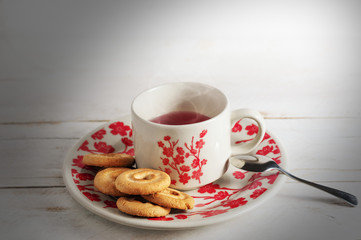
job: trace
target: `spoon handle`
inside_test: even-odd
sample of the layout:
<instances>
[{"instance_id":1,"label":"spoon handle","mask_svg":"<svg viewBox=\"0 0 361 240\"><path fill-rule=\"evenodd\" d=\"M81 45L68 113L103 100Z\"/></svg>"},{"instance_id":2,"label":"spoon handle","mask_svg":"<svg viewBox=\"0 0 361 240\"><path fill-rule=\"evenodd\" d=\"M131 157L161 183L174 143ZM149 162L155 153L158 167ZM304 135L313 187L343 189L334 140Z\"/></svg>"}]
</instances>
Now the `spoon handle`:
<instances>
[{"instance_id":1,"label":"spoon handle","mask_svg":"<svg viewBox=\"0 0 361 240\"><path fill-rule=\"evenodd\" d=\"M322 185L312 182L305 180L295 176L281 168L280 166L277 166L277 169L286 175L296 180L314 187L324 191L337 197L345 201L353 206L356 206L358 203L357 197L353 195L343 191L332 188Z\"/></svg>"}]
</instances>

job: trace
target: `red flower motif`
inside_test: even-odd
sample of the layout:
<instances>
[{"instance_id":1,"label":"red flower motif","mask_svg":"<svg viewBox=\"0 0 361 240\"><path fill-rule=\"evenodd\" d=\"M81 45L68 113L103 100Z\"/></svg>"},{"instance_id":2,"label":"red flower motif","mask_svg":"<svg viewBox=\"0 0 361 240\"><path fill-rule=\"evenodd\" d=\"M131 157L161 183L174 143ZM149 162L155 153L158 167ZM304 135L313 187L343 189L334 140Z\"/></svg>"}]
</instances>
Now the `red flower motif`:
<instances>
[{"instance_id":1,"label":"red flower motif","mask_svg":"<svg viewBox=\"0 0 361 240\"><path fill-rule=\"evenodd\" d=\"M232 133L233 131L234 133L242 131L242 126L239 124L241 120L240 120L236 122L232 129Z\"/></svg>"},{"instance_id":2,"label":"red flower motif","mask_svg":"<svg viewBox=\"0 0 361 240\"><path fill-rule=\"evenodd\" d=\"M172 171L171 170L170 168L165 168L164 172L168 174L169 175L170 175Z\"/></svg>"},{"instance_id":3,"label":"red flower motif","mask_svg":"<svg viewBox=\"0 0 361 240\"><path fill-rule=\"evenodd\" d=\"M271 152L273 151L273 146L270 146L268 145L264 147L260 150L258 150L256 154L262 155L266 155Z\"/></svg>"},{"instance_id":4,"label":"red flower motif","mask_svg":"<svg viewBox=\"0 0 361 240\"><path fill-rule=\"evenodd\" d=\"M278 172L275 174L267 176L268 182L269 184L273 184L277 178L279 174L279 172Z\"/></svg>"},{"instance_id":5,"label":"red flower motif","mask_svg":"<svg viewBox=\"0 0 361 240\"><path fill-rule=\"evenodd\" d=\"M196 144L196 148L199 149L203 148L203 147L205 143L202 138L201 140L197 141Z\"/></svg>"},{"instance_id":6,"label":"red flower motif","mask_svg":"<svg viewBox=\"0 0 361 240\"><path fill-rule=\"evenodd\" d=\"M164 147L164 143L162 141L158 141L158 146L162 148Z\"/></svg>"},{"instance_id":7,"label":"red flower motif","mask_svg":"<svg viewBox=\"0 0 361 240\"><path fill-rule=\"evenodd\" d=\"M163 155L167 156L168 157L172 157L173 155L173 149L169 147L170 148L164 147L163 150Z\"/></svg>"},{"instance_id":8,"label":"red flower motif","mask_svg":"<svg viewBox=\"0 0 361 240\"><path fill-rule=\"evenodd\" d=\"M84 181L88 180L92 180L94 179L94 175L87 173L78 173L75 177L79 179L80 180Z\"/></svg>"},{"instance_id":9,"label":"red flower motif","mask_svg":"<svg viewBox=\"0 0 361 240\"><path fill-rule=\"evenodd\" d=\"M203 130L200 134L200 138L202 138L206 135L207 131L208 130Z\"/></svg>"},{"instance_id":10,"label":"red flower motif","mask_svg":"<svg viewBox=\"0 0 361 240\"><path fill-rule=\"evenodd\" d=\"M81 191L87 190L86 189L86 187L81 185L76 185L80 192Z\"/></svg>"},{"instance_id":11,"label":"red flower motif","mask_svg":"<svg viewBox=\"0 0 361 240\"><path fill-rule=\"evenodd\" d=\"M278 164L282 163L281 162L280 157L282 156L279 156L275 158L271 158Z\"/></svg>"},{"instance_id":12,"label":"red flower motif","mask_svg":"<svg viewBox=\"0 0 361 240\"><path fill-rule=\"evenodd\" d=\"M249 196L254 199L255 199L257 198L264 193L267 189L265 188L260 188L262 189L258 189L253 192L252 195Z\"/></svg>"},{"instance_id":13,"label":"red flower motif","mask_svg":"<svg viewBox=\"0 0 361 240\"><path fill-rule=\"evenodd\" d=\"M123 138L121 139L124 145L129 146L133 146L133 141L131 139L127 138Z\"/></svg>"},{"instance_id":14,"label":"red flower motif","mask_svg":"<svg viewBox=\"0 0 361 240\"><path fill-rule=\"evenodd\" d=\"M164 139L166 141L168 141L172 138L169 136L165 136Z\"/></svg>"},{"instance_id":15,"label":"red flower motif","mask_svg":"<svg viewBox=\"0 0 361 240\"><path fill-rule=\"evenodd\" d=\"M96 142L95 141L94 146L97 150L98 152L105 153L111 153L115 151L115 150L111 145L107 145L106 142Z\"/></svg>"},{"instance_id":16,"label":"red flower motif","mask_svg":"<svg viewBox=\"0 0 361 240\"><path fill-rule=\"evenodd\" d=\"M184 155L184 151L183 148L179 147L177 147L177 151L179 155Z\"/></svg>"},{"instance_id":17,"label":"red flower motif","mask_svg":"<svg viewBox=\"0 0 361 240\"><path fill-rule=\"evenodd\" d=\"M260 178L262 173L260 172L258 173L256 173L251 176L248 180L248 182L252 182L258 180L256 179Z\"/></svg>"},{"instance_id":18,"label":"red flower motif","mask_svg":"<svg viewBox=\"0 0 361 240\"><path fill-rule=\"evenodd\" d=\"M257 126L253 124L252 125L248 125L245 129L247 130L247 134L249 135L253 135L258 133L258 126Z\"/></svg>"},{"instance_id":19,"label":"red flower motif","mask_svg":"<svg viewBox=\"0 0 361 240\"><path fill-rule=\"evenodd\" d=\"M74 177L74 175L75 175L79 172L75 169L71 169L72 176Z\"/></svg>"},{"instance_id":20,"label":"red flower motif","mask_svg":"<svg viewBox=\"0 0 361 240\"><path fill-rule=\"evenodd\" d=\"M194 155L197 154L197 150L195 149L190 149L190 153Z\"/></svg>"},{"instance_id":21,"label":"red flower motif","mask_svg":"<svg viewBox=\"0 0 361 240\"><path fill-rule=\"evenodd\" d=\"M101 140L104 136L106 133L107 132L103 129L102 129L98 131L91 135L91 136L94 140L98 139Z\"/></svg>"},{"instance_id":22,"label":"red flower motif","mask_svg":"<svg viewBox=\"0 0 361 240\"><path fill-rule=\"evenodd\" d=\"M189 218L185 215L182 214L174 216L178 219L185 219Z\"/></svg>"},{"instance_id":23,"label":"red flower motif","mask_svg":"<svg viewBox=\"0 0 361 240\"><path fill-rule=\"evenodd\" d=\"M267 133L266 132L262 141L266 140L270 138L270 135Z\"/></svg>"},{"instance_id":24,"label":"red flower motif","mask_svg":"<svg viewBox=\"0 0 361 240\"><path fill-rule=\"evenodd\" d=\"M201 162L201 164L202 166L207 164L207 160L205 159L204 158Z\"/></svg>"},{"instance_id":25,"label":"red flower motif","mask_svg":"<svg viewBox=\"0 0 361 240\"><path fill-rule=\"evenodd\" d=\"M200 180L200 177L203 176L203 171L202 173L201 169L199 169L197 170L192 172L192 179Z\"/></svg>"},{"instance_id":26,"label":"red flower motif","mask_svg":"<svg viewBox=\"0 0 361 240\"><path fill-rule=\"evenodd\" d=\"M262 182L260 181L255 181L251 183L248 187L248 189L255 189L260 186L262 186Z\"/></svg>"},{"instance_id":27,"label":"red flower motif","mask_svg":"<svg viewBox=\"0 0 361 240\"><path fill-rule=\"evenodd\" d=\"M186 172L190 171L191 168L188 166L182 165L180 168L180 169L182 172Z\"/></svg>"},{"instance_id":28,"label":"red flower motif","mask_svg":"<svg viewBox=\"0 0 361 240\"><path fill-rule=\"evenodd\" d=\"M134 148L130 149L124 153L128 154L132 156L134 156Z\"/></svg>"},{"instance_id":29,"label":"red flower motif","mask_svg":"<svg viewBox=\"0 0 361 240\"><path fill-rule=\"evenodd\" d=\"M278 146L275 146L276 149L272 152L275 154L279 154L280 152L280 150Z\"/></svg>"},{"instance_id":30,"label":"red flower motif","mask_svg":"<svg viewBox=\"0 0 361 240\"><path fill-rule=\"evenodd\" d=\"M117 202L106 200L104 202L106 206L103 208L117 208L116 203Z\"/></svg>"},{"instance_id":31,"label":"red flower motif","mask_svg":"<svg viewBox=\"0 0 361 240\"><path fill-rule=\"evenodd\" d=\"M229 200L224 203L226 204L223 204L223 207L237 208L237 207L245 205L248 201L244 198L243 197L233 200Z\"/></svg>"},{"instance_id":32,"label":"red flower motif","mask_svg":"<svg viewBox=\"0 0 361 240\"><path fill-rule=\"evenodd\" d=\"M179 177L179 181L184 184L188 183L188 182L190 179L189 175L186 173L182 173L184 174L180 174Z\"/></svg>"},{"instance_id":33,"label":"red flower motif","mask_svg":"<svg viewBox=\"0 0 361 240\"><path fill-rule=\"evenodd\" d=\"M99 197L100 196L96 194L92 194L88 192L83 192L83 193L89 200L98 202L101 201Z\"/></svg>"},{"instance_id":34,"label":"red flower motif","mask_svg":"<svg viewBox=\"0 0 361 240\"><path fill-rule=\"evenodd\" d=\"M89 143L86 139L78 149L78 152L80 150L84 151L88 151L89 152L90 151L87 145L89 144Z\"/></svg>"},{"instance_id":35,"label":"red flower motif","mask_svg":"<svg viewBox=\"0 0 361 240\"><path fill-rule=\"evenodd\" d=\"M162 159L163 165L168 165L169 163L169 159L168 158L164 158Z\"/></svg>"},{"instance_id":36,"label":"red flower motif","mask_svg":"<svg viewBox=\"0 0 361 240\"><path fill-rule=\"evenodd\" d=\"M170 217L166 217L165 216L161 217L156 217L148 218L148 220L159 221L169 221L174 220L174 219Z\"/></svg>"},{"instance_id":37,"label":"red flower motif","mask_svg":"<svg viewBox=\"0 0 361 240\"><path fill-rule=\"evenodd\" d=\"M218 188L219 190L220 186L217 184L210 183L206 185L199 188L198 191L200 193L215 193Z\"/></svg>"},{"instance_id":38,"label":"red flower motif","mask_svg":"<svg viewBox=\"0 0 361 240\"><path fill-rule=\"evenodd\" d=\"M217 200L221 200L229 196L228 192L224 191L222 191L218 192L215 196L214 194L214 199Z\"/></svg>"},{"instance_id":39,"label":"red flower motif","mask_svg":"<svg viewBox=\"0 0 361 240\"><path fill-rule=\"evenodd\" d=\"M199 166L199 159L194 159L191 165L192 167L193 168L197 168L195 167Z\"/></svg>"},{"instance_id":40,"label":"red flower motif","mask_svg":"<svg viewBox=\"0 0 361 240\"><path fill-rule=\"evenodd\" d=\"M184 156L179 155L175 155L177 156L173 159L175 163L175 164L179 165L184 163Z\"/></svg>"},{"instance_id":41,"label":"red flower motif","mask_svg":"<svg viewBox=\"0 0 361 240\"><path fill-rule=\"evenodd\" d=\"M235 171L233 174L233 176L237 179L243 179L245 176L245 174L240 171Z\"/></svg>"},{"instance_id":42,"label":"red flower motif","mask_svg":"<svg viewBox=\"0 0 361 240\"><path fill-rule=\"evenodd\" d=\"M126 124L125 126L123 122L116 122L111 124L110 123L109 128L113 129L111 131L111 132L113 135L117 135L118 134L122 136L126 136L127 135L127 131L131 131L131 128L128 126Z\"/></svg>"},{"instance_id":43,"label":"red flower motif","mask_svg":"<svg viewBox=\"0 0 361 240\"><path fill-rule=\"evenodd\" d=\"M276 144L275 140L271 139L267 142L269 142L269 144Z\"/></svg>"},{"instance_id":44,"label":"red flower motif","mask_svg":"<svg viewBox=\"0 0 361 240\"><path fill-rule=\"evenodd\" d=\"M74 157L72 166L76 166L80 168L84 168L85 165L82 163L83 159L83 156L79 155L78 154L77 158L75 158Z\"/></svg>"},{"instance_id":45,"label":"red flower motif","mask_svg":"<svg viewBox=\"0 0 361 240\"><path fill-rule=\"evenodd\" d=\"M228 212L228 210L210 210L212 211L208 211L200 212L199 214L205 217L210 217L214 216Z\"/></svg>"}]
</instances>

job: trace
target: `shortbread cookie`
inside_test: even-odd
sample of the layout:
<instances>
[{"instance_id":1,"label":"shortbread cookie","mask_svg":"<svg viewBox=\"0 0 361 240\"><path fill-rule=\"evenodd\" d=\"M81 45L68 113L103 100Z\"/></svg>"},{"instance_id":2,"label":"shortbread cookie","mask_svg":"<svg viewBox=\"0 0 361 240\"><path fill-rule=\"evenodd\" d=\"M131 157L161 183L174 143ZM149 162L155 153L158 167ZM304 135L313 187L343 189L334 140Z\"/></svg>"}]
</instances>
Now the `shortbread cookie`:
<instances>
[{"instance_id":1,"label":"shortbread cookie","mask_svg":"<svg viewBox=\"0 0 361 240\"><path fill-rule=\"evenodd\" d=\"M121 192L126 193L132 195L147 195L155 193L163 190L167 188L170 184L170 178L168 174L163 171L145 168L140 168L138 169L130 170L123 173L118 176L115 182L116 188Z\"/></svg>"},{"instance_id":2,"label":"shortbread cookie","mask_svg":"<svg viewBox=\"0 0 361 240\"><path fill-rule=\"evenodd\" d=\"M159 205L164 207L180 209L186 210L188 209L192 209L194 206L194 198L189 195L183 192L178 191L174 189L168 188L164 190L163 191L148 195L142 195L143 198L151 202Z\"/></svg>"},{"instance_id":3,"label":"shortbread cookie","mask_svg":"<svg viewBox=\"0 0 361 240\"><path fill-rule=\"evenodd\" d=\"M119 210L125 213L132 215L144 217L160 217L165 216L169 214L171 209L152 204L152 203L147 202L143 202L136 197L132 196L133 197L121 197L117 200L116 204Z\"/></svg>"},{"instance_id":4,"label":"shortbread cookie","mask_svg":"<svg viewBox=\"0 0 361 240\"><path fill-rule=\"evenodd\" d=\"M90 153L92 154L88 154L83 157L83 164L88 165L102 167L129 167L133 165L135 161L133 156L123 153L110 153L100 154Z\"/></svg>"},{"instance_id":5,"label":"shortbread cookie","mask_svg":"<svg viewBox=\"0 0 361 240\"><path fill-rule=\"evenodd\" d=\"M107 168L102 170L97 173L94 179L94 186L101 192L108 195L115 196L127 196L127 194L123 193L116 189L115 185L115 181L118 176L122 173L126 171L131 170L130 168Z\"/></svg>"}]
</instances>

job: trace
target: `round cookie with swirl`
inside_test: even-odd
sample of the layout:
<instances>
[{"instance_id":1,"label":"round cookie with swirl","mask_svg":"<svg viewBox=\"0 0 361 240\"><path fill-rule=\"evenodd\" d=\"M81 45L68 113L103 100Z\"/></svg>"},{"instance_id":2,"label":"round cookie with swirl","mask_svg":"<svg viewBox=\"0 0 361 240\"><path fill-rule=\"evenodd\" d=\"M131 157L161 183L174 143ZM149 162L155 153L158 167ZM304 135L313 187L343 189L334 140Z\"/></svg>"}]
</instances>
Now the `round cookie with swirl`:
<instances>
[{"instance_id":1,"label":"round cookie with swirl","mask_svg":"<svg viewBox=\"0 0 361 240\"><path fill-rule=\"evenodd\" d=\"M140 168L138 169L130 170L123 173L118 176L115 181L115 188L121 192L126 193L132 195L147 195L162 191L167 188L170 184L170 178L168 174L163 171L145 168Z\"/></svg>"},{"instance_id":2,"label":"round cookie with swirl","mask_svg":"<svg viewBox=\"0 0 361 240\"><path fill-rule=\"evenodd\" d=\"M105 194L113 196L127 196L127 194L123 193L116 189L115 185L115 181L116 179L120 174L125 172L131 170L130 168L105 168L97 173L94 179L94 185L96 189Z\"/></svg>"},{"instance_id":3,"label":"round cookie with swirl","mask_svg":"<svg viewBox=\"0 0 361 240\"><path fill-rule=\"evenodd\" d=\"M163 191L148 195L142 195L143 198L151 202L159 205L164 207L180 209L186 210L191 209L194 207L194 201L193 197L185 193L171 188L168 188L164 190Z\"/></svg>"}]
</instances>

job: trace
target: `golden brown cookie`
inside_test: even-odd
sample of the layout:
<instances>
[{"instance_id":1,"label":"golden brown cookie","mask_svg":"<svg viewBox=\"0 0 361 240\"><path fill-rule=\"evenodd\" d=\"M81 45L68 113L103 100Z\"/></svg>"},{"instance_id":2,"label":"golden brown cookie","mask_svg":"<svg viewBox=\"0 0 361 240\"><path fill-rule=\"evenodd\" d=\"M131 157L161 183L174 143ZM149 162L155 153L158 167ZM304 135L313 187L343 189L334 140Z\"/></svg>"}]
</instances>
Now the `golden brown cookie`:
<instances>
[{"instance_id":1,"label":"golden brown cookie","mask_svg":"<svg viewBox=\"0 0 361 240\"><path fill-rule=\"evenodd\" d=\"M102 170L97 173L94 179L94 186L101 192L108 195L115 196L125 196L128 194L123 193L116 189L115 185L115 181L118 176L122 173L126 171L131 170L130 168L107 168Z\"/></svg>"},{"instance_id":2,"label":"golden brown cookie","mask_svg":"<svg viewBox=\"0 0 361 240\"><path fill-rule=\"evenodd\" d=\"M121 197L117 200L116 204L119 210L125 213L132 215L144 217L160 217L165 216L169 214L171 209L152 204L152 203L147 202L143 202L135 197L133 196L131 197Z\"/></svg>"},{"instance_id":3,"label":"golden brown cookie","mask_svg":"<svg viewBox=\"0 0 361 240\"><path fill-rule=\"evenodd\" d=\"M92 154L88 154L83 157L83 164L88 165L100 167L129 167L133 165L135 161L133 156L123 153L110 153L100 154L90 153Z\"/></svg>"},{"instance_id":4,"label":"golden brown cookie","mask_svg":"<svg viewBox=\"0 0 361 240\"><path fill-rule=\"evenodd\" d=\"M183 192L178 191L174 189L168 188L164 190L163 191L148 195L142 195L143 198L151 202L159 205L164 207L180 209L185 209L183 210L192 209L194 206L194 201L193 197Z\"/></svg>"},{"instance_id":5,"label":"golden brown cookie","mask_svg":"<svg viewBox=\"0 0 361 240\"><path fill-rule=\"evenodd\" d=\"M155 193L163 190L167 188L170 184L170 179L169 175L162 171L158 170L151 169L145 168L140 168L138 169L130 170L123 173L118 176L115 182L116 188L121 192L126 193L132 195L147 195Z\"/></svg>"}]
</instances>

